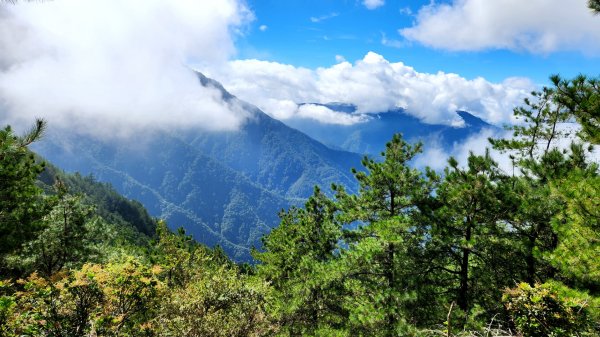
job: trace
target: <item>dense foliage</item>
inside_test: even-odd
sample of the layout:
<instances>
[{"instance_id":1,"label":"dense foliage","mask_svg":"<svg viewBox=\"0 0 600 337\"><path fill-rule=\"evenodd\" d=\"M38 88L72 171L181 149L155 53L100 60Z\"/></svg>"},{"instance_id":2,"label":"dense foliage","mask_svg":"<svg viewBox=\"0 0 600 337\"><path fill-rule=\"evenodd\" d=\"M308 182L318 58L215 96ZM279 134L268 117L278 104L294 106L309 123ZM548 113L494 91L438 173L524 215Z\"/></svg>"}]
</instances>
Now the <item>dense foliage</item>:
<instances>
[{"instance_id":1,"label":"dense foliage","mask_svg":"<svg viewBox=\"0 0 600 337\"><path fill-rule=\"evenodd\" d=\"M489 139L492 147L512 160L513 172L503 172L487 150L482 156L471 153L464 166L451 157L443 173L411 169L410 162L421 150L421 144L410 144L395 134L378 160L364 157L362 170L352 170L359 191L352 193L341 185L333 185L330 193L318 187L302 207L293 207L280 213L281 224L263 238L263 248L252 252L257 265L239 265L231 261L221 248L201 246L182 230L171 232L164 221L152 220L140 203L120 197L109 185L99 183L92 177L64 174L34 155L27 147L42 137L46 123L41 119L22 137L8 127L0 130L0 336L473 336L600 336L600 169L591 152L600 142L600 79L580 76L570 81L553 75L551 87L533 93L514 114L521 121L511 128L514 134L509 139ZM297 196L294 182L304 179L298 171L292 181L278 181L269 168L250 173ZM264 166L287 172L294 165L283 160ZM216 147L211 140L198 138L195 144ZM599 1L589 0L589 8L600 13ZM194 181L192 173L183 178L183 189ZM223 191L210 187L215 197ZM233 230L231 223L220 230ZM242 205L247 199L235 198ZM311 151L323 150L311 145Z\"/></svg>"},{"instance_id":2,"label":"dense foliage","mask_svg":"<svg viewBox=\"0 0 600 337\"><path fill-rule=\"evenodd\" d=\"M317 188L304 206L280 212L281 225L263 238L263 248L253 252L257 265L238 265L230 261L219 247L211 249L199 244L181 230L173 234L164 222L151 219L140 203L121 198L110 186L96 182L94 178L65 174L35 156L26 148L42 135L46 122L40 121L24 136L16 136L9 126L0 132L1 231L0 244L0 335L5 336L397 336L520 334L524 336L593 336L600 333L600 180L598 164L589 154L598 141L598 80L581 77L568 81L553 76L554 87L535 94L514 115L523 122L512 127L513 138L490 140L493 147L509 156L515 169L508 173L501 170L488 151L483 155L471 154L464 166L451 158L442 174L410 168L410 162L423 146L409 144L399 135L392 137L379 161L364 157L362 170L353 170L359 192L350 194L342 185L333 185L330 195ZM575 120L581 127L575 130L563 128Z\"/></svg>"},{"instance_id":3,"label":"dense foliage","mask_svg":"<svg viewBox=\"0 0 600 337\"><path fill-rule=\"evenodd\" d=\"M353 171L360 188L357 194L347 193L342 186L332 186L336 196L328 198L318 188L303 209L292 209L281 214L281 225L264 238L264 251L254 253L258 261L257 276L269 282L274 299L272 311L280 336L399 336L432 334L443 329L447 335L465 333L491 333L492 326L530 336L591 336L599 333L600 249L599 215L600 199L598 163L589 154L597 143L600 89L597 80L581 76L570 81L551 77L554 86L535 93L514 114L521 122L512 128L513 138L490 140L493 147L513 160L514 172L503 172L487 151L484 155L471 154L464 168L452 157L441 177L432 171L420 172L409 167L410 160L420 151L421 145L410 145L397 135L388 144L380 162L366 157L363 161L364 171ZM576 120L579 130L571 130Z\"/></svg>"}]
</instances>

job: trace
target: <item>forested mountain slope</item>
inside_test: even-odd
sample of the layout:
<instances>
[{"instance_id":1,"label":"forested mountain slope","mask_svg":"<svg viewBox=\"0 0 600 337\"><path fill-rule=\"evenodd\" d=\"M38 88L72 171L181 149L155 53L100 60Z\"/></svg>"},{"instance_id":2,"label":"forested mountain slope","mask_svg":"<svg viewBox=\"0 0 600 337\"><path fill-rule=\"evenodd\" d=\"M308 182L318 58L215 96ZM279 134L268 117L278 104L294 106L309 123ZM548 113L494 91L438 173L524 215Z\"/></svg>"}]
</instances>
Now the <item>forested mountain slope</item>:
<instances>
[{"instance_id":1,"label":"forested mountain slope","mask_svg":"<svg viewBox=\"0 0 600 337\"><path fill-rule=\"evenodd\" d=\"M334 182L346 185L351 191L355 188L350 169L360 166L360 155L334 150L268 116L258 109L244 102L239 102L251 116L239 130L227 132L211 132L196 130L175 133L165 131L136 135L127 141L98 139L72 130L55 130L51 127L45 139L32 149L67 171L93 175L97 180L109 182L126 197L139 200L153 216L165 219L173 228L182 226L200 242L210 245L221 245L232 258L243 261L250 261L250 247L260 246L260 237L278 224L278 211L302 203L312 192L314 185L327 186ZM198 74L201 84L219 89L224 100L237 100L216 82Z\"/></svg>"}]
</instances>

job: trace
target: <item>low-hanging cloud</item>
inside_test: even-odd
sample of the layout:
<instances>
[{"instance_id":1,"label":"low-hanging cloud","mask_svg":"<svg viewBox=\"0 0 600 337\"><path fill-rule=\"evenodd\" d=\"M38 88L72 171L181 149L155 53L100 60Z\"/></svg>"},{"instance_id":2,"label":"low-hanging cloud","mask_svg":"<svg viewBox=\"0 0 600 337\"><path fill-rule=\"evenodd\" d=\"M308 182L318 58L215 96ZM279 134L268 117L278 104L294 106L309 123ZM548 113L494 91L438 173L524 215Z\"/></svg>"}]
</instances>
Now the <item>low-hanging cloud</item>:
<instances>
[{"instance_id":1,"label":"low-hanging cloud","mask_svg":"<svg viewBox=\"0 0 600 337\"><path fill-rule=\"evenodd\" d=\"M229 62L226 67L212 73L213 77L219 79L233 94L256 105L277 119L302 118L310 118L332 124L350 124L362 121L361 114L373 112L383 112L401 107L411 114L428 123L438 123L450 125L460 124L462 120L456 114L456 110L466 110L492 123L500 124L513 122L512 112L535 87L532 82L524 78L509 78L500 83L492 83L482 78L466 79L456 74L440 72L433 74L421 73L400 62L393 63L370 51L363 59L357 61L353 64L344 60L333 66L314 70L273 62L254 60L238 60ZM358 107L357 112L352 115L332 111L323 107L300 110L295 103L328 103L330 102L352 103Z\"/></svg>"},{"instance_id":2,"label":"low-hanging cloud","mask_svg":"<svg viewBox=\"0 0 600 337\"><path fill-rule=\"evenodd\" d=\"M415 167L422 169L429 167L441 173L448 165L448 160L451 156L456 159L460 167L467 167L468 163L468 159L471 154L480 155L484 155L488 151L500 170L505 174L512 175L522 175L523 173L511 156L517 154L513 151L504 152L493 149L489 141L490 138L495 139L514 139L513 132L509 130L499 129L485 128L461 142L454 143L451 149L447 150L442 146L434 141L425 143L424 151L415 158L413 163ZM577 123L566 122L568 123L562 123L557 126L560 136L553 140L550 148L556 148L566 153L570 153L570 147L572 143L582 144L582 140L576 136L577 131L581 129ZM590 143L583 143L587 160L596 164L600 164L600 149L597 147L590 147ZM535 153L536 156L541 156L546 147L546 143L540 140L539 147Z\"/></svg>"},{"instance_id":3,"label":"low-hanging cloud","mask_svg":"<svg viewBox=\"0 0 600 337\"><path fill-rule=\"evenodd\" d=\"M424 151L415 158L414 163L415 167L422 168L429 167L441 173L448 165L448 160L451 156L456 159L461 167L466 167L470 154L484 155L488 149L492 157L497 164L500 170L507 174L512 173L514 168L513 162L507 154L492 149L488 139L490 138L499 139L505 138L510 139L512 134L511 132L500 129L485 128L469 137L463 142L454 143L451 149L445 150L441 145L434 142L429 142L425 144Z\"/></svg>"},{"instance_id":4,"label":"low-hanging cloud","mask_svg":"<svg viewBox=\"0 0 600 337\"><path fill-rule=\"evenodd\" d=\"M600 55L600 20L592 15L587 6L587 0L458 0L454 0L451 4L434 2L418 11L414 27L399 29L400 34L408 40L415 41L436 48L455 51L475 51L491 49L503 49L525 51L538 54L545 54L564 50L581 52L596 55Z\"/></svg>"},{"instance_id":5,"label":"low-hanging cloud","mask_svg":"<svg viewBox=\"0 0 600 337\"><path fill-rule=\"evenodd\" d=\"M0 119L2 123L30 123L34 117L45 117L52 125L85 127L92 133L101 134L106 132L126 134L139 128L172 128L197 127L211 130L232 129L240 125L247 116L234 102L224 102L218 90L201 86L196 76L185 64L192 62L207 65L216 65L227 61L235 52L233 38L245 28L253 16L240 0L200 1L184 0L55 0L43 2L0 3Z\"/></svg>"}]
</instances>

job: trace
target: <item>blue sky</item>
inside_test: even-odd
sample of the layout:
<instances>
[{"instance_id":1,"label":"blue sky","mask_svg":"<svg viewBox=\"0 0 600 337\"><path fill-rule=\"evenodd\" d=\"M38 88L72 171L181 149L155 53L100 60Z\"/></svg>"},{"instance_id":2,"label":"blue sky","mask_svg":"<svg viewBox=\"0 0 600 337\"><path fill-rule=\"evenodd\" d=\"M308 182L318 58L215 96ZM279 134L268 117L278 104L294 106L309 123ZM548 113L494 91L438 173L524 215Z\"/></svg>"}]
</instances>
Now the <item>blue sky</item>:
<instances>
[{"instance_id":1,"label":"blue sky","mask_svg":"<svg viewBox=\"0 0 600 337\"><path fill-rule=\"evenodd\" d=\"M559 47L551 51L534 52L517 48L510 49L497 47L455 51L433 46L426 46L419 41L409 40L399 33L399 29L415 26L419 11L430 4L430 0L387 0L379 7L370 10L359 0L249 0L248 5L256 17L244 36L237 39L238 58L254 58L311 68L331 66L336 63L336 55L340 55L351 62L363 58L367 52L372 51L382 55L390 62L402 62L420 72L434 73L440 71L455 73L470 79L480 76L492 81L501 81L508 77L526 77L539 84L547 83L548 75L555 73L570 77L582 73L595 75L600 74L600 59L596 48L594 52ZM528 13L534 17L544 13ZM444 1L451 6L453 1ZM583 6L586 1L577 1ZM437 5L445 2L437 1Z\"/></svg>"}]
</instances>

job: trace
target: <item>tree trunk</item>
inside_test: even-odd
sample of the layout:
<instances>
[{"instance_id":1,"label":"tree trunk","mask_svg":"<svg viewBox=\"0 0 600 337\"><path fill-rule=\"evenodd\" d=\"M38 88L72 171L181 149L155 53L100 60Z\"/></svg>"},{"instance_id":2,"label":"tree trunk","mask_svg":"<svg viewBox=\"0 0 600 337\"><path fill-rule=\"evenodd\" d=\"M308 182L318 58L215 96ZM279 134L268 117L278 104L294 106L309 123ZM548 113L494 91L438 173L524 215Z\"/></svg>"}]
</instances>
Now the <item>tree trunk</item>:
<instances>
[{"instance_id":1,"label":"tree trunk","mask_svg":"<svg viewBox=\"0 0 600 337\"><path fill-rule=\"evenodd\" d=\"M535 262L534 251L536 239L536 235L530 235L528 239L527 249L526 256L526 262L527 268L526 281L529 285L533 286L535 282Z\"/></svg>"},{"instance_id":2,"label":"tree trunk","mask_svg":"<svg viewBox=\"0 0 600 337\"><path fill-rule=\"evenodd\" d=\"M468 301L468 297L469 287L468 283L469 271L469 263L470 247L467 246L463 246L462 251L462 258L460 266L460 285L459 294L457 302L461 310L467 312L469 304ZM466 245L471 240L472 232L472 224L468 223L465 235Z\"/></svg>"},{"instance_id":3,"label":"tree trunk","mask_svg":"<svg viewBox=\"0 0 600 337\"><path fill-rule=\"evenodd\" d=\"M389 243L387 251L385 276L387 280L387 285L390 291L387 300L386 311L387 309L387 336L391 337L395 335L395 328L397 324L397 320L395 312L395 308L396 304L394 300L395 288L394 262L395 247L393 243Z\"/></svg>"}]
</instances>

